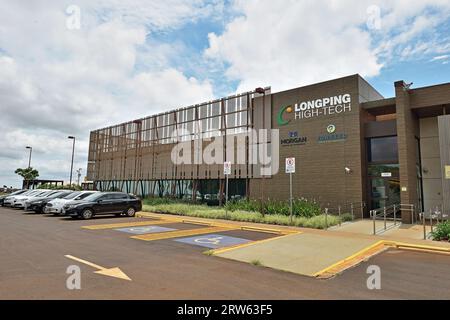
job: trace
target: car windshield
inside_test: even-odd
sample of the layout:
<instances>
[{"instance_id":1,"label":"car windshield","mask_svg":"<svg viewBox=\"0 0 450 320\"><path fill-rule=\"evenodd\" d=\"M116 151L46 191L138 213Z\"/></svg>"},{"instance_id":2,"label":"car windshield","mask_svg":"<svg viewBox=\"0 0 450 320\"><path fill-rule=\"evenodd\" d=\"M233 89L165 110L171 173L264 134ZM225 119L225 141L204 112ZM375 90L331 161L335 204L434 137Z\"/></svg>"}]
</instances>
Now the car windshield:
<instances>
[{"instance_id":1,"label":"car windshield","mask_svg":"<svg viewBox=\"0 0 450 320\"><path fill-rule=\"evenodd\" d=\"M10 194L12 196L13 195L17 195L22 194L28 192L28 190L19 190L17 191L16 191Z\"/></svg>"},{"instance_id":2,"label":"car windshield","mask_svg":"<svg viewBox=\"0 0 450 320\"><path fill-rule=\"evenodd\" d=\"M81 200L93 195L94 194L96 193L90 192L86 192L88 193L83 193L76 198L75 200Z\"/></svg>"},{"instance_id":3,"label":"car windshield","mask_svg":"<svg viewBox=\"0 0 450 320\"><path fill-rule=\"evenodd\" d=\"M90 195L83 199L83 200L88 201L96 201L96 200L104 195L104 193L98 192L100 193L95 193Z\"/></svg>"},{"instance_id":4,"label":"car windshield","mask_svg":"<svg viewBox=\"0 0 450 320\"><path fill-rule=\"evenodd\" d=\"M73 192L63 198L64 199L70 200L75 198L80 195L81 192Z\"/></svg>"}]
</instances>

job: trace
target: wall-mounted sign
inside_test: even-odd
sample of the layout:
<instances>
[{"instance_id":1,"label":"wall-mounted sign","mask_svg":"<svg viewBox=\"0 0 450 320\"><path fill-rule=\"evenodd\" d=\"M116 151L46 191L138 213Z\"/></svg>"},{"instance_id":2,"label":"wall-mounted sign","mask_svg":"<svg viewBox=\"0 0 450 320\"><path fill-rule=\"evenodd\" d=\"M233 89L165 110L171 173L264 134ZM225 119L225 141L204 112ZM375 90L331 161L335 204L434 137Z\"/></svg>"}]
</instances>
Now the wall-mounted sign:
<instances>
[{"instance_id":1,"label":"wall-mounted sign","mask_svg":"<svg viewBox=\"0 0 450 320\"><path fill-rule=\"evenodd\" d=\"M285 163L285 173L295 173L295 158L291 157L292 158L286 158Z\"/></svg>"},{"instance_id":2,"label":"wall-mounted sign","mask_svg":"<svg viewBox=\"0 0 450 320\"><path fill-rule=\"evenodd\" d=\"M445 179L450 179L450 165L446 165L445 168Z\"/></svg>"},{"instance_id":3,"label":"wall-mounted sign","mask_svg":"<svg viewBox=\"0 0 450 320\"><path fill-rule=\"evenodd\" d=\"M390 172L382 172L381 175L381 177L392 177L392 173Z\"/></svg>"},{"instance_id":4,"label":"wall-mounted sign","mask_svg":"<svg viewBox=\"0 0 450 320\"><path fill-rule=\"evenodd\" d=\"M292 131L288 133L288 138L281 139L280 143L282 146L293 145L302 145L306 144L307 140L307 137L301 136L299 136L297 131Z\"/></svg>"},{"instance_id":5,"label":"wall-mounted sign","mask_svg":"<svg viewBox=\"0 0 450 320\"><path fill-rule=\"evenodd\" d=\"M334 133L336 130L336 126L333 124L331 124L327 126L327 132L330 134Z\"/></svg>"},{"instance_id":6,"label":"wall-mounted sign","mask_svg":"<svg viewBox=\"0 0 450 320\"><path fill-rule=\"evenodd\" d=\"M292 119L286 119L285 114L294 112L294 119L305 119L322 116L339 114L351 111L351 95L347 93L339 95L295 103L294 105L281 106L277 115L277 122L279 126L287 125Z\"/></svg>"},{"instance_id":7,"label":"wall-mounted sign","mask_svg":"<svg viewBox=\"0 0 450 320\"><path fill-rule=\"evenodd\" d=\"M407 187L401 187L401 191L403 192L407 192Z\"/></svg>"},{"instance_id":8,"label":"wall-mounted sign","mask_svg":"<svg viewBox=\"0 0 450 320\"><path fill-rule=\"evenodd\" d=\"M224 175L231 175L231 161L227 161L225 162L224 163Z\"/></svg>"},{"instance_id":9,"label":"wall-mounted sign","mask_svg":"<svg viewBox=\"0 0 450 320\"><path fill-rule=\"evenodd\" d=\"M337 142L346 140L347 136L345 133L336 133L336 126L333 124L329 124L326 129L328 134L320 135L318 138L318 143Z\"/></svg>"}]
</instances>

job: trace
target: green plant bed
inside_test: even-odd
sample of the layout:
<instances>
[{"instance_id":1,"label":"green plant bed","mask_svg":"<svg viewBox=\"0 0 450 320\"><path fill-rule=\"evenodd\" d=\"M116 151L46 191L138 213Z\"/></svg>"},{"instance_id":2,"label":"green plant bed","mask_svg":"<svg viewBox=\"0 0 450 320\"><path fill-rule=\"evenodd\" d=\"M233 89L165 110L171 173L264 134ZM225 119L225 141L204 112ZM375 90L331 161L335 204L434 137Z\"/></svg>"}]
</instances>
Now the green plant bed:
<instances>
[{"instance_id":1,"label":"green plant bed","mask_svg":"<svg viewBox=\"0 0 450 320\"><path fill-rule=\"evenodd\" d=\"M172 214L194 217L214 219L223 219L235 221L261 223L280 225L303 227L321 229L325 229L327 220L328 227L336 225L341 221L338 217L329 215L326 219L324 214L316 215L311 217L293 216L292 223L289 216L285 214L268 214L262 215L261 213L253 211L237 210L226 212L225 208L217 207L212 207L205 205L182 203L168 199L161 200L151 199L144 199L143 211L148 212Z\"/></svg>"},{"instance_id":2,"label":"green plant bed","mask_svg":"<svg viewBox=\"0 0 450 320\"><path fill-rule=\"evenodd\" d=\"M432 239L436 241L449 241L450 239L450 221L446 221L441 223L440 223L435 226L435 230L432 232L431 233Z\"/></svg>"}]
</instances>

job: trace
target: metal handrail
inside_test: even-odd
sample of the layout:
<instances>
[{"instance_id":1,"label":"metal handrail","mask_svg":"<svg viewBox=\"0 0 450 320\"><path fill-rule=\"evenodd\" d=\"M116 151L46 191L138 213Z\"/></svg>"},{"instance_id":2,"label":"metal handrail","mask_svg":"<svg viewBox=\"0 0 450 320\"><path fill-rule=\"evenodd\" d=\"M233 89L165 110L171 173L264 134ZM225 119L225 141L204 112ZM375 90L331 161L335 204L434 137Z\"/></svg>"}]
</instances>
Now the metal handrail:
<instances>
[{"instance_id":1,"label":"metal handrail","mask_svg":"<svg viewBox=\"0 0 450 320\"><path fill-rule=\"evenodd\" d=\"M431 232L435 231L432 229L434 229L433 220L435 220L436 224L441 223L445 220L448 220L448 214L444 214L437 205L434 210L434 212L432 208L430 208L427 216L427 212L423 212L419 213L419 216L422 222L424 239L425 241L427 238L426 225L426 221L428 218L431 231Z\"/></svg>"},{"instance_id":2,"label":"metal handrail","mask_svg":"<svg viewBox=\"0 0 450 320\"><path fill-rule=\"evenodd\" d=\"M393 219L394 223L393 226L397 226L397 212L402 209L401 208L402 204L395 204L381 208L370 210L370 217L372 218L373 222L373 234L376 235L380 230L376 230L376 221L377 217L383 217L384 224L384 228L382 228L382 230L387 231L387 220L391 220L387 218L388 214L393 214Z\"/></svg>"}]
</instances>

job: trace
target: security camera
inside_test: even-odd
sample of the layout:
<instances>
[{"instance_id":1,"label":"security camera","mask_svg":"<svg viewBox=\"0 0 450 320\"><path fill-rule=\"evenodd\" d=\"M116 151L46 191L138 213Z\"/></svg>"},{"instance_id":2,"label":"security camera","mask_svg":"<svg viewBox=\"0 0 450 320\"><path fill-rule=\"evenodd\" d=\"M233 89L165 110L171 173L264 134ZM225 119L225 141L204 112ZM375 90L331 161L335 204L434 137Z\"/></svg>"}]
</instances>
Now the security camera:
<instances>
[{"instance_id":1,"label":"security camera","mask_svg":"<svg viewBox=\"0 0 450 320\"><path fill-rule=\"evenodd\" d=\"M350 168L346 167L345 168L345 172L346 174L350 174L352 171Z\"/></svg>"}]
</instances>

